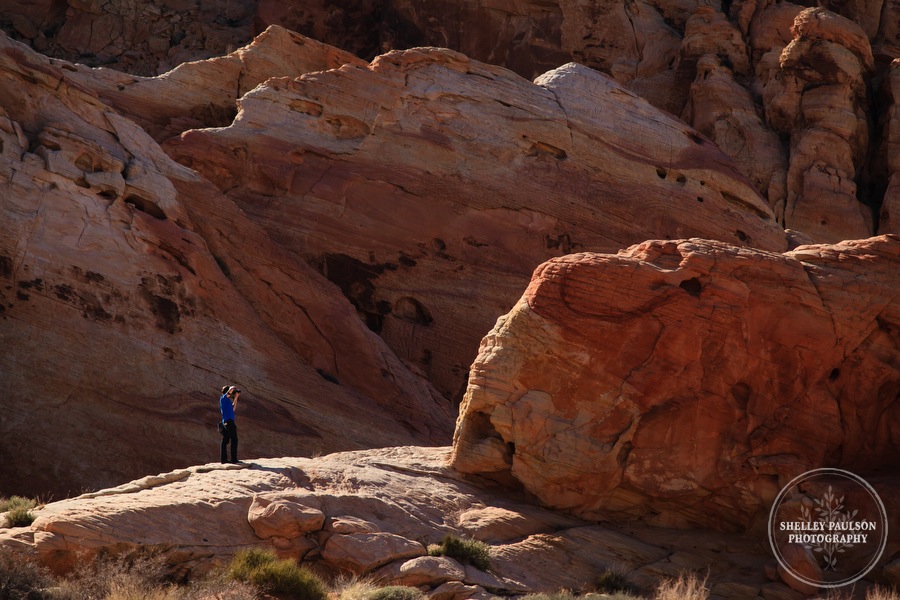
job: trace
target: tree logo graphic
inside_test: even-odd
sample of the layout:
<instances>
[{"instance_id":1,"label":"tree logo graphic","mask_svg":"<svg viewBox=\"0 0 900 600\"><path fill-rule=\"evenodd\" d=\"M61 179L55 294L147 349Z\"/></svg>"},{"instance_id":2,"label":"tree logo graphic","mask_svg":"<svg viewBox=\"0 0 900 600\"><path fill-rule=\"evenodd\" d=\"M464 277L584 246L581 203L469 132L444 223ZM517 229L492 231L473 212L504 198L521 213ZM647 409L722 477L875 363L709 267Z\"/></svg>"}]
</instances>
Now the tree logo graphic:
<instances>
[{"instance_id":1,"label":"tree logo graphic","mask_svg":"<svg viewBox=\"0 0 900 600\"><path fill-rule=\"evenodd\" d=\"M841 511L844 507L844 497L836 498L832 486L829 486L827 491L823 498L814 500L815 507L811 510L806 504L801 505L801 513L808 523L812 523L814 519L812 512L816 513L816 521L828 526L824 528L830 531L835 529L834 525L850 523L858 513L858 509L848 512ZM841 540L835 536L827 541L823 541L807 546L824 559L824 568L835 572L839 553L844 553L846 548L850 548L854 546L853 538Z\"/></svg>"}]
</instances>

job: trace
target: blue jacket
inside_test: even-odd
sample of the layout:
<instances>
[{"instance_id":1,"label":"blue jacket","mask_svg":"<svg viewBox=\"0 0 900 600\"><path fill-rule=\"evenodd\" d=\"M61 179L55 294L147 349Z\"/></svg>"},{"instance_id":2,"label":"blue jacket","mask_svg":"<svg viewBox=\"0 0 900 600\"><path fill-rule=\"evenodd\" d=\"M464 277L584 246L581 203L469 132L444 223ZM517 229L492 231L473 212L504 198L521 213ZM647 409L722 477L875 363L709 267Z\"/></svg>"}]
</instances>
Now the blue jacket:
<instances>
[{"instance_id":1,"label":"blue jacket","mask_svg":"<svg viewBox=\"0 0 900 600\"><path fill-rule=\"evenodd\" d=\"M228 396L223 394L220 398L219 402L220 404L220 410L222 414L222 421L234 420L235 416L234 411L233 404L231 400Z\"/></svg>"}]
</instances>

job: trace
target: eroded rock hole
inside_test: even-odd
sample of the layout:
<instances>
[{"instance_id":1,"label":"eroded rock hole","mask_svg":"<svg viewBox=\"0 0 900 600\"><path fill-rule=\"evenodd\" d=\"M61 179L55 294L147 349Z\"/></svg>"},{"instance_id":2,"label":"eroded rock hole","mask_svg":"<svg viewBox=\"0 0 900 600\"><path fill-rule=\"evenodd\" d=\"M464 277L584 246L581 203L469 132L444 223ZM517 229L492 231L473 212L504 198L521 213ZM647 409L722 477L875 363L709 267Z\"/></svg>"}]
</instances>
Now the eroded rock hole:
<instances>
[{"instance_id":1,"label":"eroded rock hole","mask_svg":"<svg viewBox=\"0 0 900 600\"><path fill-rule=\"evenodd\" d=\"M156 291L160 288L171 291L171 283L159 274L155 281L149 277L144 277L139 287L142 297L147 304L151 312L156 317L156 326L160 329L173 334L180 330L180 321L182 314L181 308L178 303L169 298L159 295Z\"/></svg>"},{"instance_id":2,"label":"eroded rock hole","mask_svg":"<svg viewBox=\"0 0 900 600\"><path fill-rule=\"evenodd\" d=\"M131 205L136 209L157 219L166 221L167 217L164 211L154 202L134 194L130 194L125 199L125 203Z\"/></svg>"},{"instance_id":3,"label":"eroded rock hole","mask_svg":"<svg viewBox=\"0 0 900 600\"><path fill-rule=\"evenodd\" d=\"M480 411L469 414L461 433L460 437L464 439L464 443L478 445L487 440L497 440L500 444L495 443L494 448L503 450L502 460L507 466L511 466L513 457L515 452L515 444L505 442L500 434L496 429L491 421L490 415Z\"/></svg>"},{"instance_id":4,"label":"eroded rock hole","mask_svg":"<svg viewBox=\"0 0 900 600\"><path fill-rule=\"evenodd\" d=\"M224 275L229 279L232 277L230 269L225 261L220 257L214 254L213 256L217 264Z\"/></svg>"},{"instance_id":5,"label":"eroded rock hole","mask_svg":"<svg viewBox=\"0 0 900 600\"><path fill-rule=\"evenodd\" d=\"M13 273L13 262L11 257L4 255L0 257L0 275L6 278L10 278Z\"/></svg>"},{"instance_id":6,"label":"eroded rock hole","mask_svg":"<svg viewBox=\"0 0 900 600\"><path fill-rule=\"evenodd\" d=\"M679 285L679 287L686 291L689 294L696 297L699 297L702 287L702 285L699 279L695 277L682 281Z\"/></svg>"},{"instance_id":7,"label":"eroded rock hole","mask_svg":"<svg viewBox=\"0 0 900 600\"><path fill-rule=\"evenodd\" d=\"M667 170L661 167L656 167L656 172L659 178L661 179L665 179L667 175Z\"/></svg>"},{"instance_id":8,"label":"eroded rock hole","mask_svg":"<svg viewBox=\"0 0 900 600\"><path fill-rule=\"evenodd\" d=\"M425 305L415 298L409 297L402 297L395 303L391 314L399 319L416 324L423 325L429 325L434 320L430 311Z\"/></svg>"},{"instance_id":9,"label":"eroded rock hole","mask_svg":"<svg viewBox=\"0 0 900 600\"><path fill-rule=\"evenodd\" d=\"M340 385L339 379L333 375L327 372L320 368L315 369L319 375L324 379L329 382L335 384Z\"/></svg>"},{"instance_id":10,"label":"eroded rock hole","mask_svg":"<svg viewBox=\"0 0 900 600\"><path fill-rule=\"evenodd\" d=\"M703 138L699 135L693 132L687 132L687 135L690 140L697 144L703 144L704 142Z\"/></svg>"},{"instance_id":11,"label":"eroded rock hole","mask_svg":"<svg viewBox=\"0 0 900 600\"><path fill-rule=\"evenodd\" d=\"M530 157L533 157L541 155L549 155L559 160L563 160L567 158L567 153L562 149L543 142L534 142L532 145L526 155Z\"/></svg>"},{"instance_id":12,"label":"eroded rock hole","mask_svg":"<svg viewBox=\"0 0 900 600\"><path fill-rule=\"evenodd\" d=\"M75 159L74 164L81 171L90 173L94 172L93 160L88 154L82 153Z\"/></svg>"},{"instance_id":13,"label":"eroded rock hole","mask_svg":"<svg viewBox=\"0 0 900 600\"><path fill-rule=\"evenodd\" d=\"M391 303L384 300L378 300L374 282L383 272L397 270L397 263L374 263L368 264L347 255L339 254L328 254L323 256L319 265L320 272L330 281L340 287L343 294L357 310L357 314L370 330L378 334L383 330L384 317L392 311Z\"/></svg>"}]
</instances>

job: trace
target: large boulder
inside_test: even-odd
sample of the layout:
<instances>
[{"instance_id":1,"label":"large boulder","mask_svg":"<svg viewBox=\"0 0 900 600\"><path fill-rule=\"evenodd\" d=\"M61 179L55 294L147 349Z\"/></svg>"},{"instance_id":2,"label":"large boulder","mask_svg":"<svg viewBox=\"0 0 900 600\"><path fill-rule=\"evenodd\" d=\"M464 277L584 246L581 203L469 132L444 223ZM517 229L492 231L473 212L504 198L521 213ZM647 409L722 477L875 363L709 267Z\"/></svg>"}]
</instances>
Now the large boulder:
<instances>
[{"instance_id":1,"label":"large boulder","mask_svg":"<svg viewBox=\"0 0 900 600\"><path fill-rule=\"evenodd\" d=\"M626 88L699 129L713 117L720 127L712 139L731 155L789 228L804 229L821 243L872 235L888 178L879 169L877 153L866 152L870 126L882 123L895 103L866 98L865 87L883 81L891 60L900 57L900 4L894 0L847 0L807 9L799 3L740 0L709 4L692 0L574 1L435 0L424 4L410 0L385 2L306 0L168 0L162 3L126 0L55 2L47 0L9 0L0 7L0 26L11 35L52 56L141 75L160 74L180 64L227 53L273 25L282 26L369 60L389 50L426 46L451 48L479 61L506 67L530 80L571 61L605 72ZM736 114L721 106L714 116L696 108L693 86L703 87L709 67L697 67L703 59L721 62L714 93L727 103L729 97L738 105ZM767 117L762 129L745 109L748 91L756 114ZM775 171L770 170L773 157L789 153ZM793 21L803 11L806 23L792 31ZM842 79L816 90L843 69ZM851 55L872 59L854 67ZM784 109L800 117L784 124ZM220 120L234 113L231 109L213 115ZM775 173L776 183L759 172ZM846 139L834 129L850 130ZM757 154L762 164L746 159Z\"/></svg>"},{"instance_id":2,"label":"large boulder","mask_svg":"<svg viewBox=\"0 0 900 600\"><path fill-rule=\"evenodd\" d=\"M895 301L900 290L900 237L885 236L833 245L803 246L781 255L705 240L649 241L613 255L577 254L549 261L537 269L522 299L483 340L458 419L452 463L460 471L504 479L510 475L546 505L592 518L625 518L667 525L738 529L750 526L791 478L811 468L826 465L842 466L864 474L897 466L896 441L900 435L900 305Z\"/></svg>"},{"instance_id":3,"label":"large boulder","mask_svg":"<svg viewBox=\"0 0 900 600\"><path fill-rule=\"evenodd\" d=\"M387 532L370 533L336 534L330 537L322 550L322 557L339 569L360 575L370 572L376 568L392 562L426 555L426 549L421 543Z\"/></svg>"}]
</instances>

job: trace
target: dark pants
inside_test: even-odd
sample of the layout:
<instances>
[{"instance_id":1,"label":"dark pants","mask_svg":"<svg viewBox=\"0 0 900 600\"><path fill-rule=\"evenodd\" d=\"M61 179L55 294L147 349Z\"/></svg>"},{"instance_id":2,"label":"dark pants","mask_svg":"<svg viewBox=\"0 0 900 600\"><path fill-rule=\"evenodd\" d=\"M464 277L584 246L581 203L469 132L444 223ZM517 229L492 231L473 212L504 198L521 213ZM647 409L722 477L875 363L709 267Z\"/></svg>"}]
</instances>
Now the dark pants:
<instances>
[{"instance_id":1,"label":"dark pants","mask_svg":"<svg viewBox=\"0 0 900 600\"><path fill-rule=\"evenodd\" d=\"M231 446L231 462L234 463L238 461L237 456L238 439L236 426L234 420L228 420L224 422L225 426L225 432L222 437L221 448L221 462L223 463L228 462L226 449L230 441Z\"/></svg>"}]
</instances>

